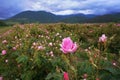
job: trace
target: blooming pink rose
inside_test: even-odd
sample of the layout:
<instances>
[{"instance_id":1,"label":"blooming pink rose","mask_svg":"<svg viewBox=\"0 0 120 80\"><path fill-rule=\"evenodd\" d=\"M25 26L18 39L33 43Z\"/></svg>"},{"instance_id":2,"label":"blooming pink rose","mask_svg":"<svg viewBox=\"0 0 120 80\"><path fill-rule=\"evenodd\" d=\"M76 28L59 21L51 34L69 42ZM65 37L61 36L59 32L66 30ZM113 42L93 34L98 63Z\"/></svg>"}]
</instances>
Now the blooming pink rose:
<instances>
[{"instance_id":1,"label":"blooming pink rose","mask_svg":"<svg viewBox=\"0 0 120 80\"><path fill-rule=\"evenodd\" d=\"M107 36L106 38L105 34L102 34L101 38L100 36L99 38L99 42L106 42L107 40Z\"/></svg>"},{"instance_id":2,"label":"blooming pink rose","mask_svg":"<svg viewBox=\"0 0 120 80\"><path fill-rule=\"evenodd\" d=\"M84 80L85 79L89 76L85 73L84 75L83 75Z\"/></svg>"},{"instance_id":3,"label":"blooming pink rose","mask_svg":"<svg viewBox=\"0 0 120 80\"><path fill-rule=\"evenodd\" d=\"M96 78L96 80L101 80L98 78Z\"/></svg>"},{"instance_id":4,"label":"blooming pink rose","mask_svg":"<svg viewBox=\"0 0 120 80\"><path fill-rule=\"evenodd\" d=\"M114 66L118 66L117 65L116 61L112 61L112 65Z\"/></svg>"},{"instance_id":5,"label":"blooming pink rose","mask_svg":"<svg viewBox=\"0 0 120 80\"><path fill-rule=\"evenodd\" d=\"M0 76L0 80L3 80L3 78L4 77Z\"/></svg>"},{"instance_id":6,"label":"blooming pink rose","mask_svg":"<svg viewBox=\"0 0 120 80\"><path fill-rule=\"evenodd\" d=\"M64 78L64 80L69 80L69 77L67 72L64 72L63 76Z\"/></svg>"},{"instance_id":7,"label":"blooming pink rose","mask_svg":"<svg viewBox=\"0 0 120 80\"><path fill-rule=\"evenodd\" d=\"M32 45L35 46L36 46L36 45L35 41Z\"/></svg>"},{"instance_id":8,"label":"blooming pink rose","mask_svg":"<svg viewBox=\"0 0 120 80\"><path fill-rule=\"evenodd\" d=\"M2 55L5 55L7 53L6 50L2 50Z\"/></svg>"},{"instance_id":9,"label":"blooming pink rose","mask_svg":"<svg viewBox=\"0 0 120 80\"><path fill-rule=\"evenodd\" d=\"M38 50L44 50L44 47L42 46L38 46Z\"/></svg>"},{"instance_id":10,"label":"blooming pink rose","mask_svg":"<svg viewBox=\"0 0 120 80\"><path fill-rule=\"evenodd\" d=\"M120 26L120 22L119 24L116 25L119 26Z\"/></svg>"},{"instance_id":11,"label":"blooming pink rose","mask_svg":"<svg viewBox=\"0 0 120 80\"><path fill-rule=\"evenodd\" d=\"M52 58L54 56L53 51L50 51L49 53Z\"/></svg>"},{"instance_id":12,"label":"blooming pink rose","mask_svg":"<svg viewBox=\"0 0 120 80\"><path fill-rule=\"evenodd\" d=\"M5 44L7 43L7 40L3 40L2 43Z\"/></svg>"},{"instance_id":13,"label":"blooming pink rose","mask_svg":"<svg viewBox=\"0 0 120 80\"><path fill-rule=\"evenodd\" d=\"M62 40L62 44L60 44L61 48L59 49L64 53L72 53L76 51L77 49L77 44L75 42L74 44L70 37L66 37L68 38L65 38Z\"/></svg>"},{"instance_id":14,"label":"blooming pink rose","mask_svg":"<svg viewBox=\"0 0 120 80\"><path fill-rule=\"evenodd\" d=\"M11 48L14 50L16 50L16 47Z\"/></svg>"},{"instance_id":15,"label":"blooming pink rose","mask_svg":"<svg viewBox=\"0 0 120 80\"><path fill-rule=\"evenodd\" d=\"M49 46L53 46L52 41L51 43L50 41Z\"/></svg>"},{"instance_id":16,"label":"blooming pink rose","mask_svg":"<svg viewBox=\"0 0 120 80\"><path fill-rule=\"evenodd\" d=\"M7 64L8 60L8 59L6 59L5 61Z\"/></svg>"}]
</instances>

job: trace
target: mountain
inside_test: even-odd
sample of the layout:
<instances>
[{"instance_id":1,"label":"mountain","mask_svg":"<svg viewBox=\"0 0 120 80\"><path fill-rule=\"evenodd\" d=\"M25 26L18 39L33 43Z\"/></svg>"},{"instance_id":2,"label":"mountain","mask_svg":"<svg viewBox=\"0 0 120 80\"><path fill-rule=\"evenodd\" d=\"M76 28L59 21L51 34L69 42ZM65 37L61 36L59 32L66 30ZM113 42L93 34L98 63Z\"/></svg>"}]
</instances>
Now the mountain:
<instances>
[{"instance_id":1,"label":"mountain","mask_svg":"<svg viewBox=\"0 0 120 80\"><path fill-rule=\"evenodd\" d=\"M83 14L79 14L63 15L56 15L49 12L43 11L26 11L22 12L6 20L7 23L12 23L10 22L15 23L37 23L35 22L42 23L55 23L59 22L72 23L87 23L85 22L90 23L94 23L98 22L96 23L103 22L119 22L120 20L120 13L107 14L103 15L97 15L89 14L87 15Z\"/></svg>"},{"instance_id":2,"label":"mountain","mask_svg":"<svg viewBox=\"0 0 120 80\"><path fill-rule=\"evenodd\" d=\"M70 16L61 20L61 22L70 23L77 23L82 22L88 18L83 14L73 14L75 15L70 15Z\"/></svg>"},{"instance_id":3,"label":"mountain","mask_svg":"<svg viewBox=\"0 0 120 80\"><path fill-rule=\"evenodd\" d=\"M120 22L120 13L113 13L111 14L107 14L99 16L97 16L93 18L88 20L88 22L96 23L100 23L111 22Z\"/></svg>"},{"instance_id":4,"label":"mountain","mask_svg":"<svg viewBox=\"0 0 120 80\"><path fill-rule=\"evenodd\" d=\"M74 23L78 23L86 20L87 19L92 18L90 17L94 17L94 15L90 16L92 15L77 14L67 15L56 15L49 12L41 11L25 11L23 12L22 12L6 20L6 22L11 23L9 22L16 23L32 23L36 22L41 23L50 23L63 22Z\"/></svg>"},{"instance_id":5,"label":"mountain","mask_svg":"<svg viewBox=\"0 0 120 80\"><path fill-rule=\"evenodd\" d=\"M78 14L73 14L75 15L70 15L70 16L61 20L61 22L70 23L85 23L86 22L90 19L95 17L97 15L90 15Z\"/></svg>"},{"instance_id":6,"label":"mountain","mask_svg":"<svg viewBox=\"0 0 120 80\"><path fill-rule=\"evenodd\" d=\"M23 12L22 12L8 19L8 21L13 21L23 23L29 23L34 22L47 23L51 23L56 22L63 17L59 17L51 13L43 11L25 11Z\"/></svg>"}]
</instances>

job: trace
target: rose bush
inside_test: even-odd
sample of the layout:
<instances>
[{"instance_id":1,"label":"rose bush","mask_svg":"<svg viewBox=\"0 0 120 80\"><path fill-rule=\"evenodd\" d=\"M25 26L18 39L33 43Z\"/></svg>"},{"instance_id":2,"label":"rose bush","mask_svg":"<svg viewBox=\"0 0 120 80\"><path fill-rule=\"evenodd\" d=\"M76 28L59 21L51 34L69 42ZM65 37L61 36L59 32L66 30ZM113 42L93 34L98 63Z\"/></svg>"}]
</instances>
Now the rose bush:
<instances>
[{"instance_id":1,"label":"rose bush","mask_svg":"<svg viewBox=\"0 0 120 80\"><path fill-rule=\"evenodd\" d=\"M7 80L119 80L120 72L120 61L119 54L118 54L120 50L119 46L120 36L120 27L113 25L106 24L102 25L98 24L64 24L58 23L60 24L32 24L16 25L15 24L13 28L11 28L12 31L8 34L0 38L0 70L0 79ZM105 35L101 36L104 32ZM104 50L100 49L104 47ZM117 54L113 54L113 52L115 53ZM103 42L98 42L101 41Z\"/></svg>"}]
</instances>

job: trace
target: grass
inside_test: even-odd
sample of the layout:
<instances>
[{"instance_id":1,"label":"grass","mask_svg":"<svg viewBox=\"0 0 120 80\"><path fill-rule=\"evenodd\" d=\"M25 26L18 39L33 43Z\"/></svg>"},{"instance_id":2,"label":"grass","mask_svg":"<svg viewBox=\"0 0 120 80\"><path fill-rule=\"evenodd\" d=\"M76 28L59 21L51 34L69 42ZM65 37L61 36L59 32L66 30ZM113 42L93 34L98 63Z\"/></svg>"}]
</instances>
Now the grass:
<instances>
[{"instance_id":1,"label":"grass","mask_svg":"<svg viewBox=\"0 0 120 80\"><path fill-rule=\"evenodd\" d=\"M0 35L1 35L7 31L13 28L11 27L6 26L4 27L0 27Z\"/></svg>"}]
</instances>

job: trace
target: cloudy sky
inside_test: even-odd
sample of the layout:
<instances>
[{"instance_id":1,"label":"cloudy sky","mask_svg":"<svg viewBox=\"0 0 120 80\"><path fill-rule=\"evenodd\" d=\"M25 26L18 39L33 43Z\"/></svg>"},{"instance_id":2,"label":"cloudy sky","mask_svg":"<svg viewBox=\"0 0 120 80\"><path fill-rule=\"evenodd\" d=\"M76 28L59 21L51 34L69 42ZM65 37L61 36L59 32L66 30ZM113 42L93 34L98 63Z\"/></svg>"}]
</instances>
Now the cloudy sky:
<instances>
[{"instance_id":1,"label":"cloudy sky","mask_svg":"<svg viewBox=\"0 0 120 80\"><path fill-rule=\"evenodd\" d=\"M78 14L76 13L92 14L104 14L109 13L120 12L120 0L0 0L0 19L5 19L14 15L20 12L28 10L37 11L43 10L46 11L59 15Z\"/></svg>"}]
</instances>

